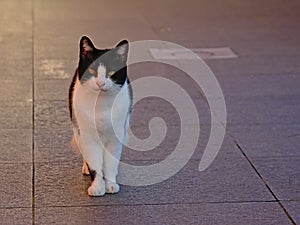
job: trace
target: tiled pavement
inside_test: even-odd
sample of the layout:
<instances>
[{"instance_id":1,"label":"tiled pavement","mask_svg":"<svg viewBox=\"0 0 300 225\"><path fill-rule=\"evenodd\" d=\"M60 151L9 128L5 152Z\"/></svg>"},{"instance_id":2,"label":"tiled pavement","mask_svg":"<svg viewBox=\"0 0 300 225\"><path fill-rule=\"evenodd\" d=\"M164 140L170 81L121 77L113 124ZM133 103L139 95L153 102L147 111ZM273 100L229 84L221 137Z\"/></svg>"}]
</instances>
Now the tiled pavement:
<instances>
[{"instance_id":1,"label":"tiled pavement","mask_svg":"<svg viewBox=\"0 0 300 225\"><path fill-rule=\"evenodd\" d=\"M233 0L191 1L103 1L1 0L0 5L0 65L1 69L0 96L0 172L0 224L295 224L300 222L300 68L300 3L296 0L237 1ZM209 109L192 81L181 71L169 66L149 62L130 66L130 76L132 80L145 76L162 76L177 82L190 94L200 115L201 131L199 141L194 155L183 169L168 180L149 186L122 186L119 194L96 198L87 197L86 191L91 180L81 175L81 159L71 150L70 139L72 134L71 125L68 119L67 100L68 86L77 62L79 37L84 34L90 35L98 47L110 47L125 37L131 41L155 39L174 42L189 48L230 47L239 57L235 59L206 60L218 80L225 96L228 116L227 132L221 150L212 165L202 173L198 171L199 162L208 140L210 125ZM167 137L154 151L143 153L124 149L123 162L139 165L149 165L162 160L173 150L180 135L179 119L175 109L160 99L144 99L136 104L132 126L133 132L142 139L150 135L147 125L150 118L157 116L165 118L168 128Z\"/></svg>"}]
</instances>

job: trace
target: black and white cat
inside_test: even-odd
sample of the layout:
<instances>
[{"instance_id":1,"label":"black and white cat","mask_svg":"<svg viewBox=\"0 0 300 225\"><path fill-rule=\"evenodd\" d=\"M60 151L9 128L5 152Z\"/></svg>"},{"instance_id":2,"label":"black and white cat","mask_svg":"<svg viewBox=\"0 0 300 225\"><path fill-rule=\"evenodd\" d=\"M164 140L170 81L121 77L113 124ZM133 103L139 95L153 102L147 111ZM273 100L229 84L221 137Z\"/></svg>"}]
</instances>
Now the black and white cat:
<instances>
[{"instance_id":1,"label":"black and white cat","mask_svg":"<svg viewBox=\"0 0 300 225\"><path fill-rule=\"evenodd\" d=\"M91 175L92 183L88 190L89 196L101 196L107 193L116 193L120 190L116 180L118 172L118 167L123 145L127 140L127 131L129 127L129 123L132 105L132 91L129 80L127 76L127 61L129 46L127 39L122 41L114 48L102 50L95 48L91 40L87 37L83 36L80 41L80 47L79 64L72 81L69 92L69 102L70 116L73 126L74 133L72 143L74 148L80 152L83 158L82 174ZM116 104L116 97L118 100Z\"/></svg>"}]
</instances>

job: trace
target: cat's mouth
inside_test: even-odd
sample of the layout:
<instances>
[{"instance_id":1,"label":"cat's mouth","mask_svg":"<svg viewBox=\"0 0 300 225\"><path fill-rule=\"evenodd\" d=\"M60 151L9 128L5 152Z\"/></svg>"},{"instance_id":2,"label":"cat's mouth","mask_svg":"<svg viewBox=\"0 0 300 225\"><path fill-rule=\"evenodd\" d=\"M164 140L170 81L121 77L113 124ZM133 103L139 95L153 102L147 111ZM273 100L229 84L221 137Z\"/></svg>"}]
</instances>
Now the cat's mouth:
<instances>
[{"instance_id":1,"label":"cat's mouth","mask_svg":"<svg viewBox=\"0 0 300 225\"><path fill-rule=\"evenodd\" d=\"M106 92L108 90L106 89L101 88L103 89L101 89L100 87L100 92Z\"/></svg>"},{"instance_id":2,"label":"cat's mouth","mask_svg":"<svg viewBox=\"0 0 300 225\"><path fill-rule=\"evenodd\" d=\"M104 86L100 87L97 89L101 92L107 92L108 90L108 88Z\"/></svg>"},{"instance_id":3,"label":"cat's mouth","mask_svg":"<svg viewBox=\"0 0 300 225\"><path fill-rule=\"evenodd\" d=\"M103 87L100 87L96 86L98 87L94 87L91 89L95 92L104 92L108 91L108 89Z\"/></svg>"}]
</instances>

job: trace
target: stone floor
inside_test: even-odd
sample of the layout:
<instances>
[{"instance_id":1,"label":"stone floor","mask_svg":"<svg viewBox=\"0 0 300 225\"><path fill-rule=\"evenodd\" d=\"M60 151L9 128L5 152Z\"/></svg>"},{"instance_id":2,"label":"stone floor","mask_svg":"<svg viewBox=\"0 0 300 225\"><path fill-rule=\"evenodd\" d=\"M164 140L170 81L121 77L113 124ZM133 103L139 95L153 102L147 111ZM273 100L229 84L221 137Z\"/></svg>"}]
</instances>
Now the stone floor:
<instances>
[{"instance_id":1,"label":"stone floor","mask_svg":"<svg viewBox=\"0 0 300 225\"><path fill-rule=\"evenodd\" d=\"M0 153L0 180L0 224L295 224L300 223L300 41L300 2L296 0L237 1L233 0L142 1L96 0L85 1L31 0L1 0L0 5L0 78ZM182 169L162 182L144 186L122 185L120 193L99 198L89 197L86 192L91 180L81 174L81 159L70 147L72 128L68 118L67 98L69 85L78 61L78 42L82 35L89 35L100 49L113 46L120 40L126 38L132 42L143 40L160 40L173 42L190 49L228 47L239 57L228 59L204 59L221 85L227 108L227 129L223 144L213 163L205 171L199 172L198 167L209 138L212 125L210 109L195 82L181 70L168 65L155 62L138 63L129 66L129 75L132 81L151 76L164 77L177 83L188 93L198 112L201 128L200 137L193 135L199 124L190 119L185 125L192 141L197 140L195 152ZM148 124L151 118L160 117L164 119L168 129L165 139L152 151L142 152L125 149L122 162L138 166L157 164L169 156L177 145L181 132L180 118L171 104L162 99L153 97L144 99L136 103L131 126L133 133L140 138L147 138L150 134ZM137 182L147 181L148 177L137 177ZM184 105L184 98L178 97L178 101Z\"/></svg>"}]
</instances>

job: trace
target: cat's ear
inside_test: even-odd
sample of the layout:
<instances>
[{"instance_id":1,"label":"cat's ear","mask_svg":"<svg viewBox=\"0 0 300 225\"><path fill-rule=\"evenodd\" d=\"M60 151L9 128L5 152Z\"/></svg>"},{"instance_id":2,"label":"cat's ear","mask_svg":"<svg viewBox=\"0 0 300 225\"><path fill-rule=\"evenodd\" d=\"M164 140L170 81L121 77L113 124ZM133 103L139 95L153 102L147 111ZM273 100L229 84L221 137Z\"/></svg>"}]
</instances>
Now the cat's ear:
<instances>
[{"instance_id":1,"label":"cat's ear","mask_svg":"<svg viewBox=\"0 0 300 225\"><path fill-rule=\"evenodd\" d=\"M80 41L80 46L79 44L80 52L80 58L91 55L91 54L95 49L95 48L92 42L89 37L85 36L83 36Z\"/></svg>"},{"instance_id":2,"label":"cat's ear","mask_svg":"<svg viewBox=\"0 0 300 225\"><path fill-rule=\"evenodd\" d=\"M126 63L128 55L129 47L129 42L127 40L123 40L117 44L115 48L116 50L116 54L119 56L120 60L124 63Z\"/></svg>"}]
</instances>

